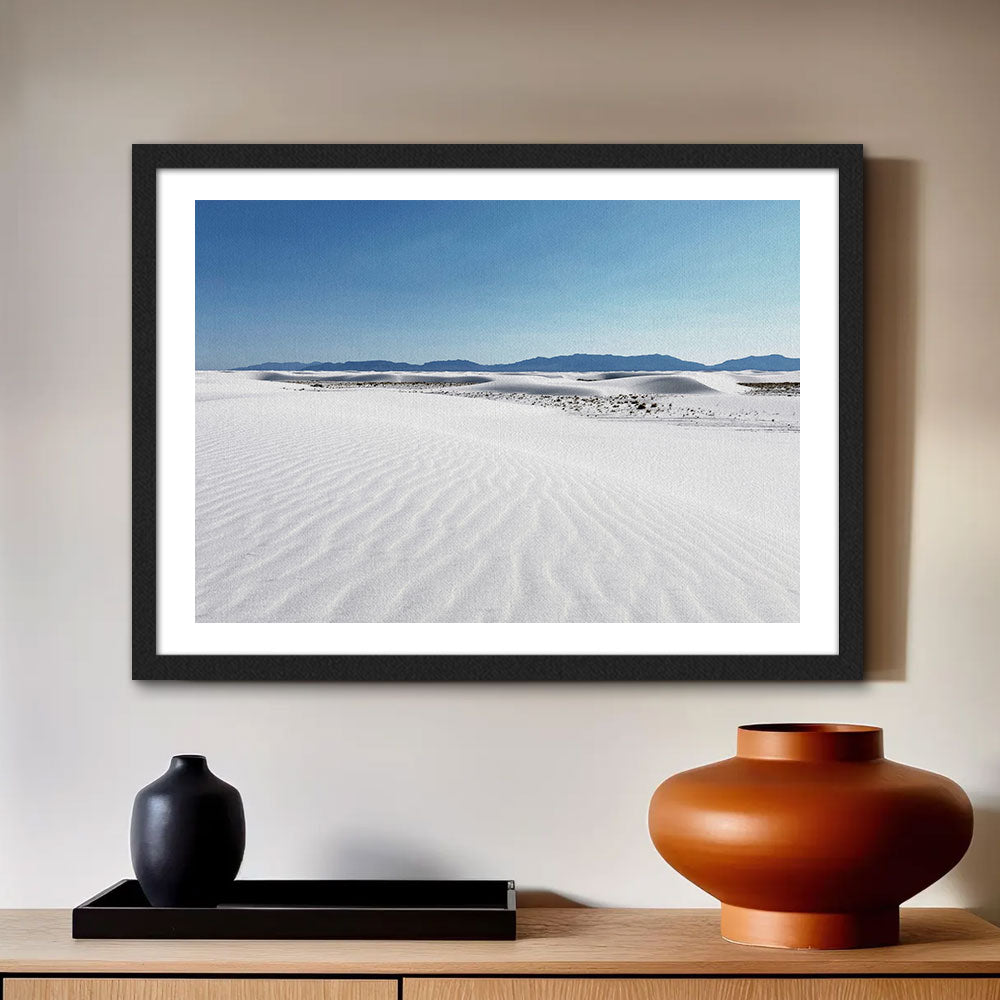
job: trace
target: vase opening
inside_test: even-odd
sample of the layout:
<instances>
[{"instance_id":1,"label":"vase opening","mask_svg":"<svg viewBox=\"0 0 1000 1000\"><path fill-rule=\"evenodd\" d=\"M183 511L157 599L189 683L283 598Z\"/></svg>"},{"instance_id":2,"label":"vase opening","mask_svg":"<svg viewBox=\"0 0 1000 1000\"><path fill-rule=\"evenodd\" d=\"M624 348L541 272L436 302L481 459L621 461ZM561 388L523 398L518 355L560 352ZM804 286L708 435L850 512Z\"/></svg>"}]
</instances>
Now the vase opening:
<instances>
[{"instance_id":1,"label":"vase opening","mask_svg":"<svg viewBox=\"0 0 1000 1000\"><path fill-rule=\"evenodd\" d=\"M737 757L797 761L865 761L881 759L883 755L882 728L872 726L824 723L771 723L740 726L737 737Z\"/></svg>"},{"instance_id":2,"label":"vase opening","mask_svg":"<svg viewBox=\"0 0 1000 1000\"><path fill-rule=\"evenodd\" d=\"M207 769L207 759L204 755L190 754L183 754L173 756L170 763L170 769L203 770Z\"/></svg>"}]
</instances>

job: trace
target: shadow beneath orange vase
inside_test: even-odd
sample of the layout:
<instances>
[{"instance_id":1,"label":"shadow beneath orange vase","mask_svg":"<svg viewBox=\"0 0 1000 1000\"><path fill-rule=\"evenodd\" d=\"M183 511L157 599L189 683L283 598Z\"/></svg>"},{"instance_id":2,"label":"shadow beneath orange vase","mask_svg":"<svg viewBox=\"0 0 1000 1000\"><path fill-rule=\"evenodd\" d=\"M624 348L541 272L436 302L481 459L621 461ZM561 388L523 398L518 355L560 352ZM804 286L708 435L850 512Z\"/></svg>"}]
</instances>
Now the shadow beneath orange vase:
<instances>
[{"instance_id":1,"label":"shadow beneath orange vase","mask_svg":"<svg viewBox=\"0 0 1000 1000\"><path fill-rule=\"evenodd\" d=\"M866 680L905 680L913 475L919 222L920 166L915 160L866 159L865 168L865 674Z\"/></svg>"}]
</instances>

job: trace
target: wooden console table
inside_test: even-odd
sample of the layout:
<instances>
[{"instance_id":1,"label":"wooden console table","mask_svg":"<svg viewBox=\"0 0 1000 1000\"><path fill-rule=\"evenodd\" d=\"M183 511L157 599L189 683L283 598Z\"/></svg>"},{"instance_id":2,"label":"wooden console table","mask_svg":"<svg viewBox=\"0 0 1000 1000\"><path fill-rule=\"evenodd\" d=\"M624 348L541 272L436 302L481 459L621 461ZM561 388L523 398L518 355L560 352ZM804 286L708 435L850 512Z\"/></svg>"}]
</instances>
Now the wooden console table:
<instances>
[{"instance_id":1,"label":"wooden console table","mask_svg":"<svg viewBox=\"0 0 1000 1000\"><path fill-rule=\"evenodd\" d=\"M840 952L800 952L753 948L726 943L719 935L717 910L529 909L519 911L517 942L383 941L73 941L68 911L42 910L0 911L0 968L4 1000L834 1000L1000 1000L1000 929L966 911L954 909L904 909L901 946Z\"/></svg>"}]
</instances>

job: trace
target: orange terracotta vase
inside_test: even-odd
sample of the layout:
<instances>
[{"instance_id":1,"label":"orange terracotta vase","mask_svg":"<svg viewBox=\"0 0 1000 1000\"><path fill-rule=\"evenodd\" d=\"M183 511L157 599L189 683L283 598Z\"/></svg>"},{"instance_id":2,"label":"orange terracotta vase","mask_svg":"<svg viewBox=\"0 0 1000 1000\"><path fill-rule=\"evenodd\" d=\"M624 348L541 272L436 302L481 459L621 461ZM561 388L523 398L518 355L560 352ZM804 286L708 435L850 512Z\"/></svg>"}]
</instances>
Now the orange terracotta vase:
<instances>
[{"instance_id":1,"label":"orange terracotta vase","mask_svg":"<svg viewBox=\"0 0 1000 1000\"><path fill-rule=\"evenodd\" d=\"M675 775L658 786L649 809L649 830L656 849L674 869L722 902L721 929L724 938L740 943L785 948L851 948L898 944L900 904L944 875L962 858L971 840L973 821L970 800L959 786L943 776L884 759L881 728L813 723L742 726L738 731L736 757Z\"/></svg>"}]
</instances>

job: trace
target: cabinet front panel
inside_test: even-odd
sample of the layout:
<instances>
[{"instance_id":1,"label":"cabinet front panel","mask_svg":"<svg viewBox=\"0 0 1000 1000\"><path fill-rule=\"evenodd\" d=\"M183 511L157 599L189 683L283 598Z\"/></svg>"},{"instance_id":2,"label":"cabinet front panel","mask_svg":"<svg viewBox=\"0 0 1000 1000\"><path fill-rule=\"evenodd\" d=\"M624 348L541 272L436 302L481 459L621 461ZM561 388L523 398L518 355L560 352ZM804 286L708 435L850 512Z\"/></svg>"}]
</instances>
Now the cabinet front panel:
<instances>
[{"instance_id":1,"label":"cabinet front panel","mask_svg":"<svg viewBox=\"0 0 1000 1000\"><path fill-rule=\"evenodd\" d=\"M96 979L4 979L3 1000L396 1000L397 984L395 980L238 979Z\"/></svg>"},{"instance_id":2,"label":"cabinet front panel","mask_svg":"<svg viewBox=\"0 0 1000 1000\"><path fill-rule=\"evenodd\" d=\"M972 979L708 979L404 979L403 1000L1000 1000L1000 980Z\"/></svg>"}]
</instances>

